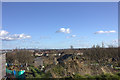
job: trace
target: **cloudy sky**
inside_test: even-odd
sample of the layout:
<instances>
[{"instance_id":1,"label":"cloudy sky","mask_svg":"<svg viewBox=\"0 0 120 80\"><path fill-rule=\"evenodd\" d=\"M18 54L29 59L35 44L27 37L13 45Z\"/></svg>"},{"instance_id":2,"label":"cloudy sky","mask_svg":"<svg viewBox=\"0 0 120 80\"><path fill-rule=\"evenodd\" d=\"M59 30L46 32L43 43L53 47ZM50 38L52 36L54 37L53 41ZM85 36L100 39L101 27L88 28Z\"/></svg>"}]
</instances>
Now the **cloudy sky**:
<instances>
[{"instance_id":1,"label":"cloudy sky","mask_svg":"<svg viewBox=\"0 0 120 80\"><path fill-rule=\"evenodd\" d=\"M41 2L37 3L30 2L32 3L23 2L15 3L17 2L11 3L5 3L4 1L3 6L3 12L2 10L3 17L2 15L3 21L2 19L3 24L2 29L0 32L0 39L2 39L3 43L3 49L12 49L17 47L18 48L38 48L42 49L49 48L53 49L54 48L69 48L71 44L73 47L78 48L90 47L95 44L96 45L97 44L101 45L102 42L106 43L105 44L105 45L109 45L114 44L112 45L117 45L118 33L118 4L114 2L109 2L111 3L106 2L100 3L93 2L89 3L85 3L81 2L77 3L72 2L56 3L50 2L52 3L45 3Z\"/></svg>"}]
</instances>

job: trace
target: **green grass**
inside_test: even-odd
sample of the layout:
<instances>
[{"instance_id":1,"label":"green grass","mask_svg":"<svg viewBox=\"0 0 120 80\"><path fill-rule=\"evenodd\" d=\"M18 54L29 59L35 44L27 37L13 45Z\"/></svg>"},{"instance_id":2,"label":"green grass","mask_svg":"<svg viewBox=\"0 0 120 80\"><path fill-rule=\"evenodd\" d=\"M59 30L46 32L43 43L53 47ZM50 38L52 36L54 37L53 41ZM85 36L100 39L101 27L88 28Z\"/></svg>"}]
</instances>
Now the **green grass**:
<instances>
[{"instance_id":1,"label":"green grass","mask_svg":"<svg viewBox=\"0 0 120 80\"><path fill-rule=\"evenodd\" d=\"M120 72L119 72L115 74L110 74L106 73L108 74L104 74L93 76L92 76L88 74L84 75L85 76L81 76L80 74L75 74L72 76L64 77L67 78L74 78L74 80L81 79L88 80L92 80L90 79L95 80L120 80ZM33 73L29 74L26 74L27 77L25 78L50 78L51 77L51 73L49 72L45 73L40 70L39 68L31 67L30 66L30 71ZM64 69L63 67L58 65L58 66L53 67L52 71L60 76L65 76L61 73L63 73Z\"/></svg>"},{"instance_id":2,"label":"green grass","mask_svg":"<svg viewBox=\"0 0 120 80\"><path fill-rule=\"evenodd\" d=\"M117 74L104 74L93 76L88 75L82 76L79 74L75 74L73 77L73 78L78 79L90 80L88 79L97 80L120 80L120 76L118 72Z\"/></svg>"},{"instance_id":3,"label":"green grass","mask_svg":"<svg viewBox=\"0 0 120 80\"><path fill-rule=\"evenodd\" d=\"M60 76L63 76L64 74L63 75L64 69L62 66L56 65L58 66L56 66L52 69L54 73Z\"/></svg>"},{"instance_id":4,"label":"green grass","mask_svg":"<svg viewBox=\"0 0 120 80\"><path fill-rule=\"evenodd\" d=\"M25 78L50 78L51 75L50 72L45 73L43 72L38 68L33 67L29 67L30 69L29 73L30 71L31 73L32 74L27 73L26 75L27 77Z\"/></svg>"}]
</instances>

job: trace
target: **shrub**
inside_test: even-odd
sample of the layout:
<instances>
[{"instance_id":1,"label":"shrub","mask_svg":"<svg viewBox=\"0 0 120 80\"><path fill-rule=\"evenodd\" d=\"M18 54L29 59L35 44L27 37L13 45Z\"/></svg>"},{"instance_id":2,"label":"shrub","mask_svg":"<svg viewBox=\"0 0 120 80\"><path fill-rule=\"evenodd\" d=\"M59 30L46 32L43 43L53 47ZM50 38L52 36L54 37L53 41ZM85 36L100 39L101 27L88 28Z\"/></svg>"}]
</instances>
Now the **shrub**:
<instances>
[{"instance_id":1,"label":"shrub","mask_svg":"<svg viewBox=\"0 0 120 80\"><path fill-rule=\"evenodd\" d=\"M76 79L79 78L85 78L79 74L76 74L72 76Z\"/></svg>"}]
</instances>

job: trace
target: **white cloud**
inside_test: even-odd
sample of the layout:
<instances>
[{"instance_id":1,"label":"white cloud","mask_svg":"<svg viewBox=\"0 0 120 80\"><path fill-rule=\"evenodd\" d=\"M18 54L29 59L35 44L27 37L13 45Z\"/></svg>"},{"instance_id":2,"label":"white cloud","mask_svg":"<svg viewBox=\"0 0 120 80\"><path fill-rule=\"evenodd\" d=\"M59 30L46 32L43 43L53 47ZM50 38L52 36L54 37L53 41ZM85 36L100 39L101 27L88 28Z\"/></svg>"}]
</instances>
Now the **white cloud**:
<instances>
[{"instance_id":1,"label":"white cloud","mask_svg":"<svg viewBox=\"0 0 120 80\"><path fill-rule=\"evenodd\" d=\"M113 39L115 40L111 40L103 41L105 47L113 46L116 47L118 46L118 41L120 40L117 39Z\"/></svg>"},{"instance_id":2,"label":"white cloud","mask_svg":"<svg viewBox=\"0 0 120 80\"><path fill-rule=\"evenodd\" d=\"M95 34L100 34L111 33L115 33L116 31L115 30L107 31L101 31L103 30L95 32Z\"/></svg>"},{"instance_id":3,"label":"white cloud","mask_svg":"<svg viewBox=\"0 0 120 80\"><path fill-rule=\"evenodd\" d=\"M70 29L68 27L66 30L66 33L70 33Z\"/></svg>"},{"instance_id":4,"label":"white cloud","mask_svg":"<svg viewBox=\"0 0 120 80\"><path fill-rule=\"evenodd\" d=\"M19 36L19 39L31 38L31 36L23 34L17 34L16 34L18 38Z\"/></svg>"},{"instance_id":5,"label":"white cloud","mask_svg":"<svg viewBox=\"0 0 120 80\"><path fill-rule=\"evenodd\" d=\"M4 36L8 34L10 32L4 31L6 30L1 30L0 32L0 36Z\"/></svg>"},{"instance_id":6,"label":"white cloud","mask_svg":"<svg viewBox=\"0 0 120 80\"><path fill-rule=\"evenodd\" d=\"M70 35L72 36L68 36L65 38L73 38L77 36L75 35Z\"/></svg>"},{"instance_id":7,"label":"white cloud","mask_svg":"<svg viewBox=\"0 0 120 80\"><path fill-rule=\"evenodd\" d=\"M4 41L9 41L21 39L31 38L31 36L23 34L15 34L11 35L7 33L10 33L4 30L3 29L0 33L0 39Z\"/></svg>"},{"instance_id":8,"label":"white cloud","mask_svg":"<svg viewBox=\"0 0 120 80\"><path fill-rule=\"evenodd\" d=\"M58 32L66 33L70 33L70 29L69 28L65 29L66 28L61 28L55 32L59 33Z\"/></svg>"},{"instance_id":9,"label":"white cloud","mask_svg":"<svg viewBox=\"0 0 120 80\"><path fill-rule=\"evenodd\" d=\"M76 35L72 35L71 37L76 37Z\"/></svg>"},{"instance_id":10,"label":"white cloud","mask_svg":"<svg viewBox=\"0 0 120 80\"><path fill-rule=\"evenodd\" d=\"M118 39L116 39L111 42L118 43Z\"/></svg>"}]
</instances>

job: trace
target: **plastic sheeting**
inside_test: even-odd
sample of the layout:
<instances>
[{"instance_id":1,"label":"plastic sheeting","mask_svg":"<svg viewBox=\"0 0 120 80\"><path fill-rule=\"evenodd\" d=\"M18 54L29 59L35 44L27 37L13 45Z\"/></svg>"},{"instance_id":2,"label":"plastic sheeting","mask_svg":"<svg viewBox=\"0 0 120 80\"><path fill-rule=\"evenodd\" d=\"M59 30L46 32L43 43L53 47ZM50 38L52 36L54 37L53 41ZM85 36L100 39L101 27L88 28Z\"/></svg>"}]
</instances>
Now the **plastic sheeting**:
<instances>
[{"instance_id":1,"label":"plastic sheeting","mask_svg":"<svg viewBox=\"0 0 120 80\"><path fill-rule=\"evenodd\" d=\"M25 70L19 71L12 70L14 71L7 69L6 68L6 73L14 75L16 78L24 78L24 76Z\"/></svg>"}]
</instances>

